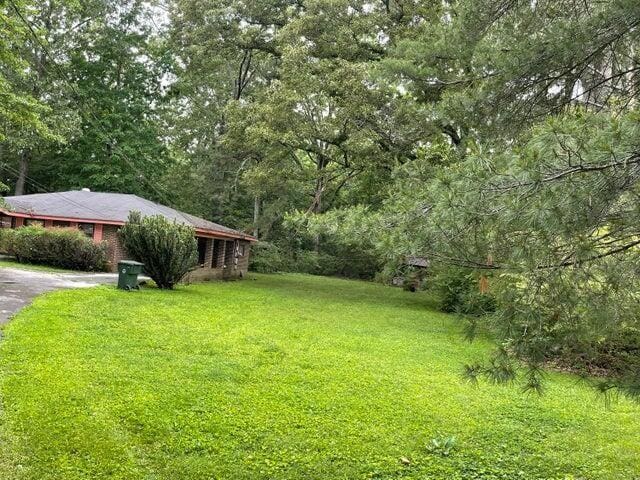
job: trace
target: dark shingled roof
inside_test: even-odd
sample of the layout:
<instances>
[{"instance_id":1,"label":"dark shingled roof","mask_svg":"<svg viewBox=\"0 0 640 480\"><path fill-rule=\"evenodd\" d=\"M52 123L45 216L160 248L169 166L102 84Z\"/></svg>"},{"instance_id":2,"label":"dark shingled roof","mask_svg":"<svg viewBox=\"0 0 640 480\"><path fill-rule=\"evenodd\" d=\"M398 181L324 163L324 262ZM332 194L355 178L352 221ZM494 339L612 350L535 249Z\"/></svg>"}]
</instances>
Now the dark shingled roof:
<instances>
[{"instance_id":1,"label":"dark shingled roof","mask_svg":"<svg viewBox=\"0 0 640 480\"><path fill-rule=\"evenodd\" d=\"M39 216L48 216L83 220L115 222L126 222L130 212L134 210L138 211L144 216L161 215L176 222L190 225L197 229L226 234L242 238L252 238L241 232L142 198L131 194L93 192L85 190L3 197L13 212Z\"/></svg>"}]
</instances>

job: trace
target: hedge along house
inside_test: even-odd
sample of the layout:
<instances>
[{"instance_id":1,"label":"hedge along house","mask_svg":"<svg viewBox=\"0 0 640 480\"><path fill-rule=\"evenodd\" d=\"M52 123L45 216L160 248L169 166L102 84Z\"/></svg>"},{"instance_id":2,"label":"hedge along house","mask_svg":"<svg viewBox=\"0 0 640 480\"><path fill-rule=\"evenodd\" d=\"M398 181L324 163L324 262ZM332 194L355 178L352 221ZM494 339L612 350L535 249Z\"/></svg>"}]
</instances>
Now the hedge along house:
<instances>
[{"instance_id":1,"label":"hedge along house","mask_svg":"<svg viewBox=\"0 0 640 480\"><path fill-rule=\"evenodd\" d=\"M125 224L131 211L138 211L144 216L162 215L170 220L189 225L195 229L198 247L198 267L188 274L187 281L234 278L242 277L247 273L251 243L257 239L244 233L130 194L90 192L87 188L79 191L73 191L5 197L6 207L0 206L0 228L18 228L22 226L33 225L48 227L78 228L96 242L106 241L108 260L113 271L117 270L117 262L128 257L118 234L119 228Z\"/></svg>"}]
</instances>

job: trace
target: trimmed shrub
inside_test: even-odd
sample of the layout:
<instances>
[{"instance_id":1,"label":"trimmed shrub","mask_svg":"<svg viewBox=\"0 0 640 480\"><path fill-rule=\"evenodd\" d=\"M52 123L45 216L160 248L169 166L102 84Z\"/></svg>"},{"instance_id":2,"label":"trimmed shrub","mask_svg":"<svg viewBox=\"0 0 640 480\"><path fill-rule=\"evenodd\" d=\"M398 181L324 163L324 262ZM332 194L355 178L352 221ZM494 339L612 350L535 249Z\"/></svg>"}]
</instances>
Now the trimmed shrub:
<instances>
[{"instance_id":1,"label":"trimmed shrub","mask_svg":"<svg viewBox=\"0 0 640 480\"><path fill-rule=\"evenodd\" d=\"M96 243L80 231L69 228L48 228L29 226L3 232L1 242L7 253L16 257L17 262L39 264L75 270L92 271L104 271L107 266L106 243Z\"/></svg>"},{"instance_id":2,"label":"trimmed shrub","mask_svg":"<svg viewBox=\"0 0 640 480\"><path fill-rule=\"evenodd\" d=\"M120 233L124 246L128 252L134 259L144 263L144 270L161 289L172 289L197 263L197 242L195 236L195 231L192 227L175 222L171 222L161 215L142 217L139 212L131 212L127 223L121 228Z\"/></svg>"}]
</instances>

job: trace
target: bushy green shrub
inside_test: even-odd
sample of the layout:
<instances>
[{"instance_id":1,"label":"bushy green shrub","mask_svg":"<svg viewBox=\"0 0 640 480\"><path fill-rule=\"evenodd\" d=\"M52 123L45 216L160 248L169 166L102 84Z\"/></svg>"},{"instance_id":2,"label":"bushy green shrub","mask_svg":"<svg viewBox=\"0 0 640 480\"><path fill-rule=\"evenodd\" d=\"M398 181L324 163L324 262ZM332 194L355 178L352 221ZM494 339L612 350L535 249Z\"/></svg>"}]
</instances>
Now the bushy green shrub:
<instances>
[{"instance_id":1,"label":"bushy green shrub","mask_svg":"<svg viewBox=\"0 0 640 480\"><path fill-rule=\"evenodd\" d=\"M121 228L120 233L125 248L134 259L144 263L144 270L161 289L172 289L197 263L197 245L194 229L189 226L170 221L160 215L143 217L137 212L131 212L127 223Z\"/></svg>"},{"instance_id":2,"label":"bushy green shrub","mask_svg":"<svg viewBox=\"0 0 640 480\"><path fill-rule=\"evenodd\" d=\"M440 307L442 311L459 313L467 315L481 315L495 311L495 297L490 293L481 293L479 290L479 276L470 270L452 267L435 272L432 281L434 290L440 301Z\"/></svg>"},{"instance_id":3,"label":"bushy green shrub","mask_svg":"<svg viewBox=\"0 0 640 480\"><path fill-rule=\"evenodd\" d=\"M297 250L290 255L289 265L287 265L288 271L317 275L331 275L332 268L328 267L327 262L331 260L327 256L312 250Z\"/></svg>"},{"instance_id":4,"label":"bushy green shrub","mask_svg":"<svg viewBox=\"0 0 640 480\"><path fill-rule=\"evenodd\" d=\"M4 232L2 242L8 254L15 256L19 262L48 265L50 266L76 270L91 271L105 271L107 264L106 243L96 243L80 231L69 228L46 228L31 226L11 230L11 233Z\"/></svg>"},{"instance_id":5,"label":"bushy green shrub","mask_svg":"<svg viewBox=\"0 0 640 480\"><path fill-rule=\"evenodd\" d=\"M12 238L15 231L14 229L6 228L0 228L0 254L9 254L9 246Z\"/></svg>"},{"instance_id":6,"label":"bushy green shrub","mask_svg":"<svg viewBox=\"0 0 640 480\"><path fill-rule=\"evenodd\" d=\"M249 270L261 273L274 273L284 271L284 267L285 267L283 254L279 247L269 242L258 242L252 246L250 259Z\"/></svg>"}]
</instances>

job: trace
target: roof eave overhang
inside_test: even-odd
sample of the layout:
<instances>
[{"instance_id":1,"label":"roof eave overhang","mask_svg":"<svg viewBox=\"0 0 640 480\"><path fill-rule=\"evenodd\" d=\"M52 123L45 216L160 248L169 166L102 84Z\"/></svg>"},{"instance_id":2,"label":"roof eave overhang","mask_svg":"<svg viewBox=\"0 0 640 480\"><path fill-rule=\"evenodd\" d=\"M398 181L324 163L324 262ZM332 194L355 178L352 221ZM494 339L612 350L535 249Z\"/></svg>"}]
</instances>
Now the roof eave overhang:
<instances>
[{"instance_id":1,"label":"roof eave overhang","mask_svg":"<svg viewBox=\"0 0 640 480\"><path fill-rule=\"evenodd\" d=\"M236 234L231 233L205 229L195 228L196 234L200 236L215 238L221 237L244 240L251 242L258 242L257 238L249 235L246 235L240 232Z\"/></svg>"},{"instance_id":2,"label":"roof eave overhang","mask_svg":"<svg viewBox=\"0 0 640 480\"><path fill-rule=\"evenodd\" d=\"M61 221L85 223L96 223L108 225L122 226L126 222L111 220L88 218L66 217L12 211L0 208L0 213L9 216L24 218L44 220ZM258 238L240 233L236 234L214 230L195 228L196 234L212 238L219 237L245 240L251 242L256 242Z\"/></svg>"},{"instance_id":3,"label":"roof eave overhang","mask_svg":"<svg viewBox=\"0 0 640 480\"><path fill-rule=\"evenodd\" d=\"M10 211L4 209L0 209L0 212L6 215L20 218L24 218L44 220L66 221L70 222L89 223L98 223L110 225L123 225L125 222L100 219L56 216L33 213Z\"/></svg>"}]
</instances>

